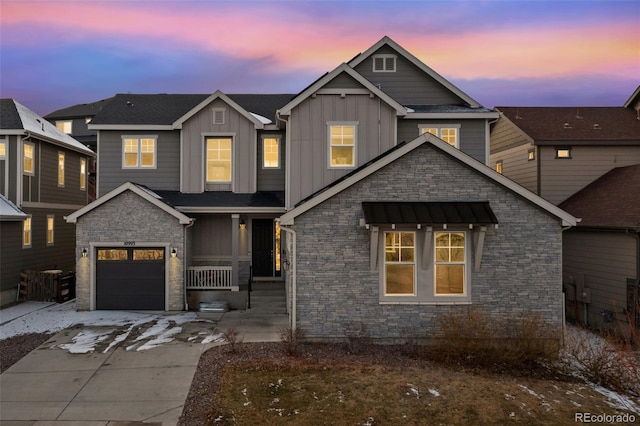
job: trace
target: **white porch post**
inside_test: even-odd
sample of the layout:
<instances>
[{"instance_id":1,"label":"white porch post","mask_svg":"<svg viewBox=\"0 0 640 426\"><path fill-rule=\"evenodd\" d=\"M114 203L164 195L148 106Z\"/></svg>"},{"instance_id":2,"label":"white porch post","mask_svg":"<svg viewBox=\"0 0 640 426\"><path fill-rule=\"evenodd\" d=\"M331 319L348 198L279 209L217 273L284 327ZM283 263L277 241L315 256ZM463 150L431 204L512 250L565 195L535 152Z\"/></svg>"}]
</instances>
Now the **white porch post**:
<instances>
[{"instance_id":1,"label":"white porch post","mask_svg":"<svg viewBox=\"0 0 640 426\"><path fill-rule=\"evenodd\" d=\"M232 222L231 244L232 264L232 286L239 286L239 222L240 214L231 214Z\"/></svg>"}]
</instances>

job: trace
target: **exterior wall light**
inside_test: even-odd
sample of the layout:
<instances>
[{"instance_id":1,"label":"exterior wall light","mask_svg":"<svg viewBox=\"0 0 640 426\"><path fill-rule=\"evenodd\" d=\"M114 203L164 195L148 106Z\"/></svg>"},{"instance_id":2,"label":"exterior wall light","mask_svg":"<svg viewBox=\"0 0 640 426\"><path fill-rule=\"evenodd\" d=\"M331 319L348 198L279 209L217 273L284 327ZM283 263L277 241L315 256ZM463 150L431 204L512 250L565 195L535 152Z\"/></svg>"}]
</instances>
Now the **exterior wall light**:
<instances>
[{"instance_id":1,"label":"exterior wall light","mask_svg":"<svg viewBox=\"0 0 640 426\"><path fill-rule=\"evenodd\" d=\"M172 248L171 252L171 256L172 258L176 258L177 256L177 252L176 248Z\"/></svg>"},{"instance_id":2,"label":"exterior wall light","mask_svg":"<svg viewBox=\"0 0 640 426\"><path fill-rule=\"evenodd\" d=\"M86 248L83 248L82 253L82 257L85 258L88 256L88 253Z\"/></svg>"},{"instance_id":3,"label":"exterior wall light","mask_svg":"<svg viewBox=\"0 0 640 426\"><path fill-rule=\"evenodd\" d=\"M246 224L244 220L240 220L239 227L240 230L246 230Z\"/></svg>"}]
</instances>

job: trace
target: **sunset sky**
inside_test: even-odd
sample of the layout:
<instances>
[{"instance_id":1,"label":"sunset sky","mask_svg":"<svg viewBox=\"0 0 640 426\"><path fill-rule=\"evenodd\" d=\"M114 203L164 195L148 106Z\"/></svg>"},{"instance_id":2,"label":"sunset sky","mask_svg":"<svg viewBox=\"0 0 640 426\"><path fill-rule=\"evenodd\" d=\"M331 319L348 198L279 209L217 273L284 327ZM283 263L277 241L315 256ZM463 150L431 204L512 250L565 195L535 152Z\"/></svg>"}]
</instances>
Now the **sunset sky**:
<instances>
[{"instance_id":1,"label":"sunset sky","mask_svg":"<svg viewBox=\"0 0 640 426\"><path fill-rule=\"evenodd\" d=\"M362 52L386 34L484 106L621 106L640 84L640 0L626 1L408 1L404 2L376 1L148 1L132 0L92 1L20 1L0 0L0 98L10 97L42 115L73 104L97 101L121 93L212 93L218 89L226 93L297 93L324 73Z\"/></svg>"}]
</instances>

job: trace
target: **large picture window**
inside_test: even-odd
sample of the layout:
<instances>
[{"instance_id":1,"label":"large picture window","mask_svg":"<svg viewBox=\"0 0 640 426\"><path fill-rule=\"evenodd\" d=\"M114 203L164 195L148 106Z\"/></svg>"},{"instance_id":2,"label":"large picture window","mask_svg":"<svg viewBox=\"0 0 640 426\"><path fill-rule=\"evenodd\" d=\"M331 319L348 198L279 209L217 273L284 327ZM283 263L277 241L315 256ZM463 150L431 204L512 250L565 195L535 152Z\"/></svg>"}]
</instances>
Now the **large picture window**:
<instances>
[{"instance_id":1,"label":"large picture window","mask_svg":"<svg viewBox=\"0 0 640 426\"><path fill-rule=\"evenodd\" d=\"M232 138L228 137L206 138L206 181L215 183L220 182L231 182L232 178Z\"/></svg>"},{"instance_id":2,"label":"large picture window","mask_svg":"<svg viewBox=\"0 0 640 426\"><path fill-rule=\"evenodd\" d=\"M465 245L465 232L435 232L435 295L462 295L466 294L465 281L465 268L466 264Z\"/></svg>"},{"instance_id":3,"label":"large picture window","mask_svg":"<svg viewBox=\"0 0 640 426\"><path fill-rule=\"evenodd\" d=\"M334 168L344 168L355 167L356 133L356 125L351 124L347 125L329 125L329 167Z\"/></svg>"},{"instance_id":4,"label":"large picture window","mask_svg":"<svg viewBox=\"0 0 640 426\"><path fill-rule=\"evenodd\" d=\"M136 138L130 137L123 137L123 168L156 168L156 137L140 137Z\"/></svg>"},{"instance_id":5,"label":"large picture window","mask_svg":"<svg viewBox=\"0 0 640 426\"><path fill-rule=\"evenodd\" d=\"M384 279L385 295L392 295L400 296L415 295L415 232L385 232L385 275Z\"/></svg>"}]
</instances>

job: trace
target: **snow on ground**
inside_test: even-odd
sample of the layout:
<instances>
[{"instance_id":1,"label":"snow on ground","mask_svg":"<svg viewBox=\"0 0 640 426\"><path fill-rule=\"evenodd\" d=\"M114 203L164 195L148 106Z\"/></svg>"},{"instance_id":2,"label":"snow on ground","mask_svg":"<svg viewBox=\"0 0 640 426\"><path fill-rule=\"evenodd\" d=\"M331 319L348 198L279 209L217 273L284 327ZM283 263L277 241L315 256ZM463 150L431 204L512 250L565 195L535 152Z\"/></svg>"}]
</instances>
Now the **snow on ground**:
<instances>
[{"instance_id":1,"label":"snow on ground","mask_svg":"<svg viewBox=\"0 0 640 426\"><path fill-rule=\"evenodd\" d=\"M199 319L195 313L189 312L174 314L157 314L122 311L76 311L75 300L60 305L40 302L32 302L25 306L17 305L0 311L0 340L18 335L30 333L55 333L76 325L86 326L75 335L72 342L59 345L59 347L73 353L87 353L95 351L98 344L112 340L103 352L107 352L126 340L135 329L147 324L151 325L125 349L141 351L151 349L159 345L173 341L176 334L182 332L182 325L192 322L211 322L207 320ZM220 342L224 340L221 333L197 333L200 335L189 341L202 339L202 343Z\"/></svg>"}]
</instances>

